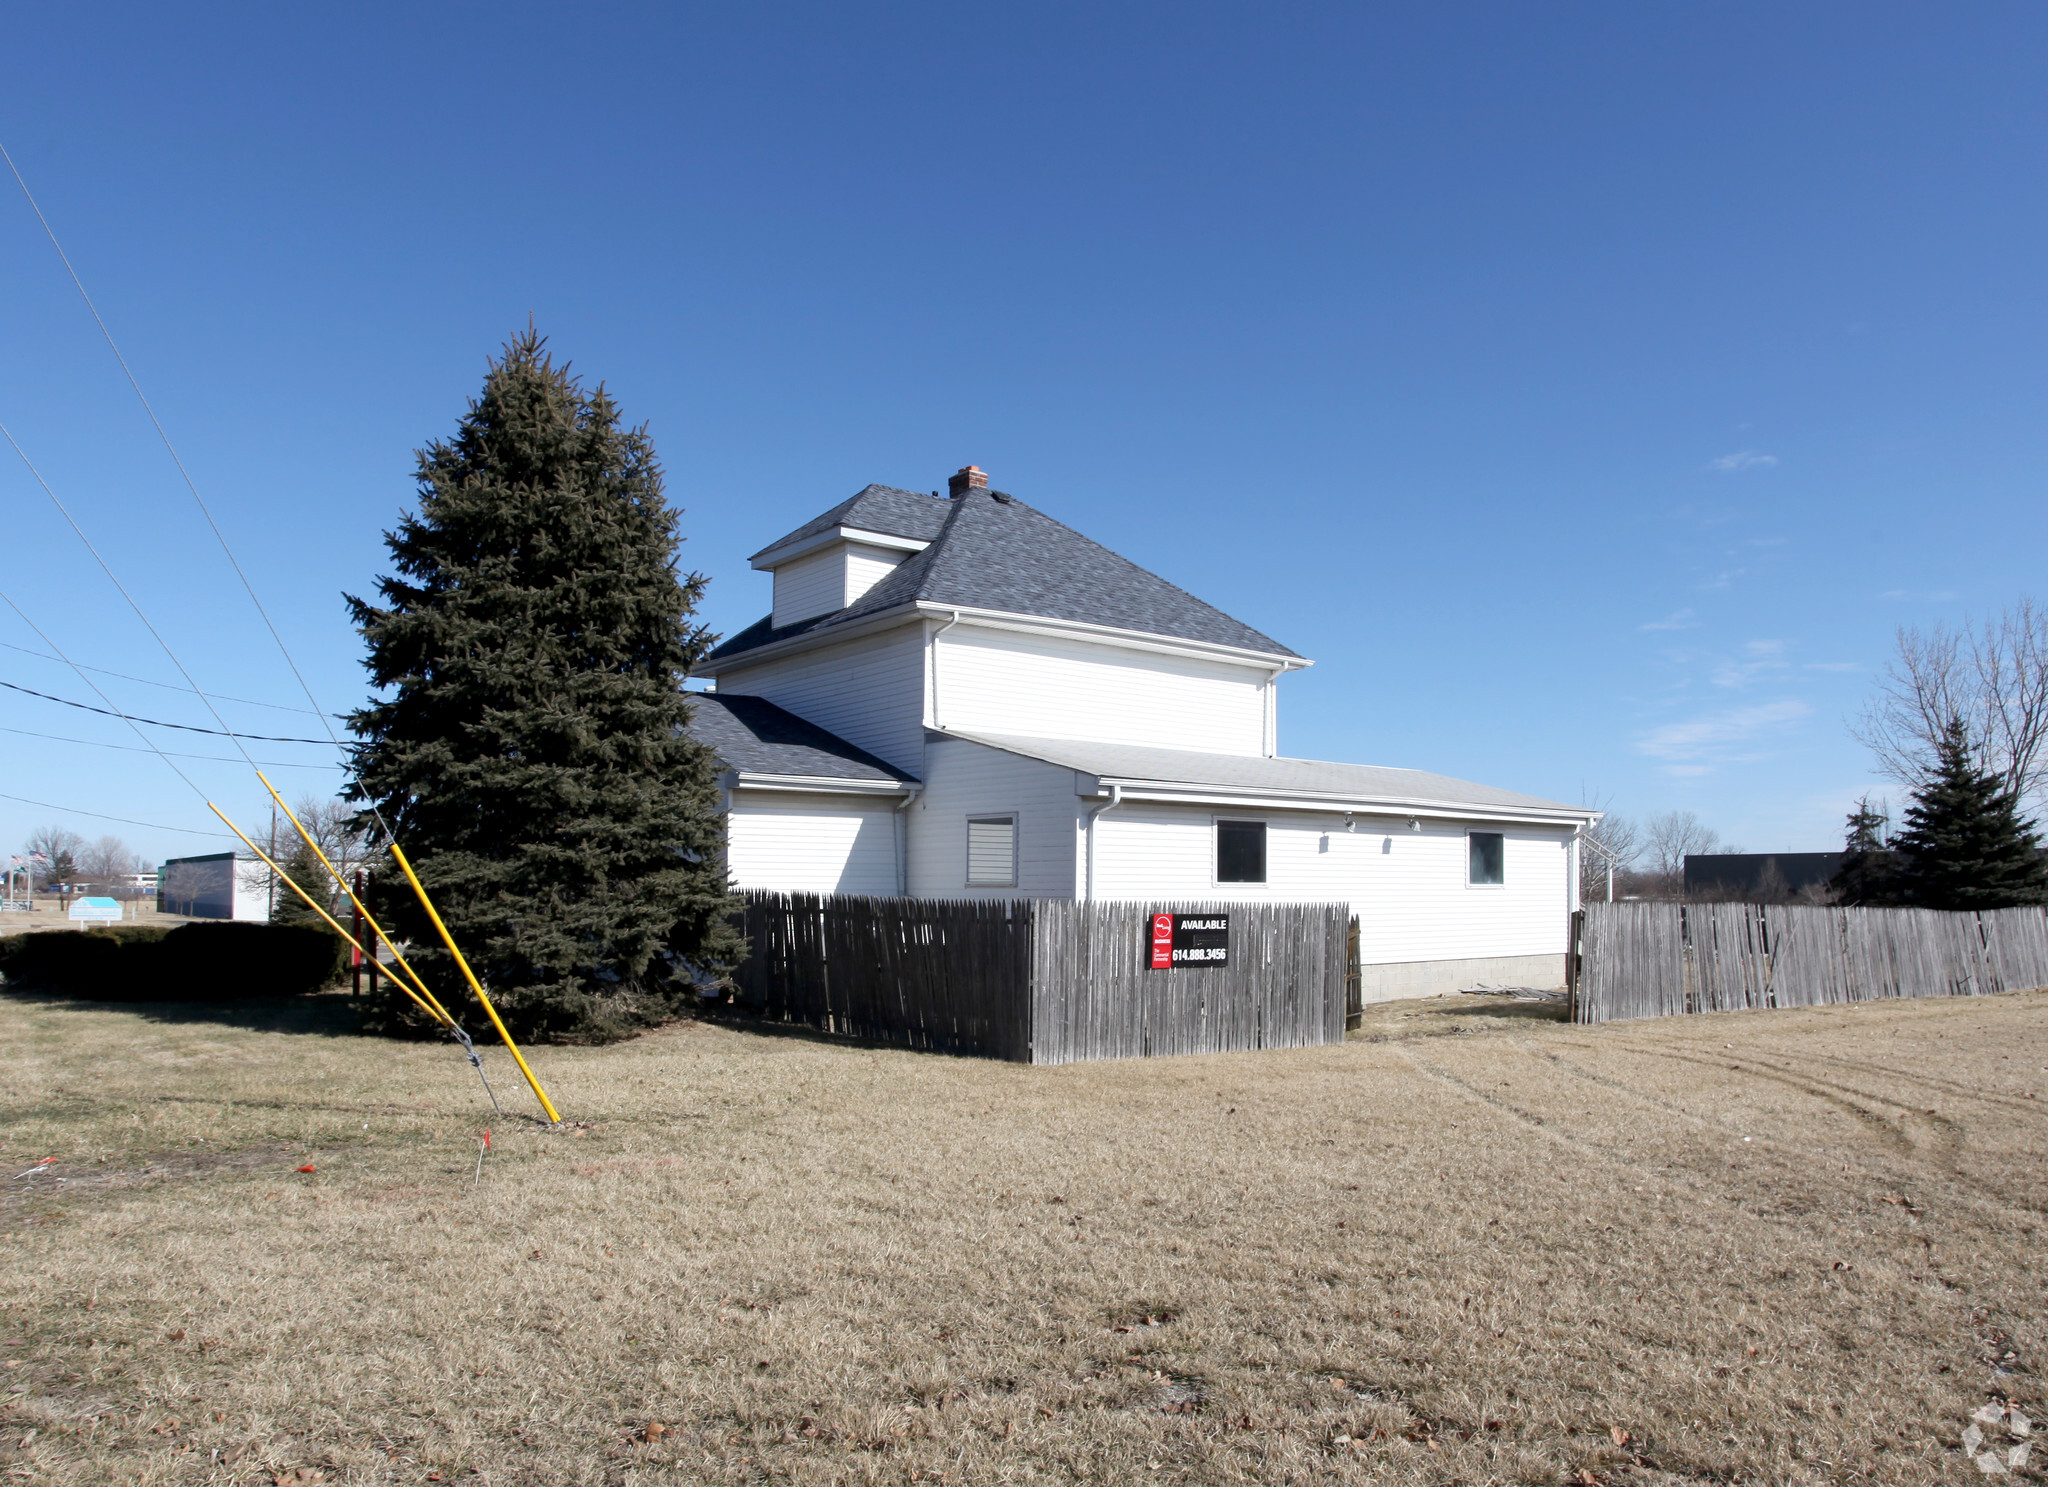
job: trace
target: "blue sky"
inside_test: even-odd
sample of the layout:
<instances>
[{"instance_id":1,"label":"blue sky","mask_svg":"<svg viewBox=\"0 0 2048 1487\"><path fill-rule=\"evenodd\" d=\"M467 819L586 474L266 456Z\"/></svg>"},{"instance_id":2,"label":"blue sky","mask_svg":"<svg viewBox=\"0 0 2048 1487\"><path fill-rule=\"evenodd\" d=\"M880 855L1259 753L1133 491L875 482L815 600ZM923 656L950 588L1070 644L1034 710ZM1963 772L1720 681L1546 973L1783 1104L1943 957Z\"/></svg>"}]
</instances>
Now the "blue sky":
<instances>
[{"instance_id":1,"label":"blue sky","mask_svg":"<svg viewBox=\"0 0 2048 1487\"><path fill-rule=\"evenodd\" d=\"M1896 629L1995 609L2033 586L2042 542L2046 15L2033 7L1717 6L520 7L16 8L0 70L0 129L326 708L352 706L364 686L340 592L369 592L419 444L452 428L493 350L531 314L557 350L652 426L717 629L738 630L768 605L744 555L872 480L930 490L970 460L1020 496L1317 659L1283 687L1283 752L1433 769L1639 815L1686 807L1752 850L1830 848L1854 796L1882 785L1843 725L1868 694ZM304 703L18 192L0 193L0 416L140 598L237 729L317 737ZM100 679L124 709L211 727L115 594L18 463L0 469L0 586L79 661L145 680ZM197 798L152 756L29 735L134 745L118 721L0 692L5 794L180 828L212 826ZM0 844L49 819L161 854L214 842L0 800ZM242 764L184 760L202 790L249 818L262 797ZM91 701L63 666L0 648L0 681ZM263 744L292 793L338 781L322 747ZM166 748L235 759L226 741L163 733ZM0 642L39 650L32 630L0 608Z\"/></svg>"}]
</instances>

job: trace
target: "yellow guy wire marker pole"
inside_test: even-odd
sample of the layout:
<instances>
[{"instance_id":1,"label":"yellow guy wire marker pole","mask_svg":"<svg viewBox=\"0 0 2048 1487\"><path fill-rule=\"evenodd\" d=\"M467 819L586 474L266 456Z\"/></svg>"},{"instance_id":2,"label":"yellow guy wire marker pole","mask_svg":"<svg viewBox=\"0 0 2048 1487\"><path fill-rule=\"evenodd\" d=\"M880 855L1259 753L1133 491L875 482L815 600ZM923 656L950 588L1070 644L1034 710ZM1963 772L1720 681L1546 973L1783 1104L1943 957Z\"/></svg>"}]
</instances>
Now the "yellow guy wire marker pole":
<instances>
[{"instance_id":1,"label":"yellow guy wire marker pole","mask_svg":"<svg viewBox=\"0 0 2048 1487\"><path fill-rule=\"evenodd\" d=\"M561 1118L523 1057L477 978L466 961L396 841L392 840L387 844L447 947L514 1058L551 1122L559 1125Z\"/></svg>"},{"instance_id":2,"label":"yellow guy wire marker pole","mask_svg":"<svg viewBox=\"0 0 2048 1487\"><path fill-rule=\"evenodd\" d=\"M344 877L333 865L310 834L259 769L258 777L304 841L369 925L377 937L392 953L396 962L413 981L439 1018L453 1028L459 1026L433 994L421 977L413 970L367 907L362 903Z\"/></svg>"},{"instance_id":3,"label":"yellow guy wire marker pole","mask_svg":"<svg viewBox=\"0 0 2048 1487\"><path fill-rule=\"evenodd\" d=\"M397 965L418 989L417 1003L422 997L431 1011L460 1044L479 1077L496 1110L502 1111L474 1044L467 1032L437 999L422 977L414 970L373 915L264 775L258 770L258 778L313 853L381 941L391 952ZM402 985L394 975L393 982Z\"/></svg>"},{"instance_id":4,"label":"yellow guy wire marker pole","mask_svg":"<svg viewBox=\"0 0 2048 1487\"><path fill-rule=\"evenodd\" d=\"M212 802L207 802L208 806L249 848L262 861L360 955L370 959L369 952L276 863L259 848ZM425 1012L439 1020L435 1012L395 975L391 980Z\"/></svg>"}]
</instances>

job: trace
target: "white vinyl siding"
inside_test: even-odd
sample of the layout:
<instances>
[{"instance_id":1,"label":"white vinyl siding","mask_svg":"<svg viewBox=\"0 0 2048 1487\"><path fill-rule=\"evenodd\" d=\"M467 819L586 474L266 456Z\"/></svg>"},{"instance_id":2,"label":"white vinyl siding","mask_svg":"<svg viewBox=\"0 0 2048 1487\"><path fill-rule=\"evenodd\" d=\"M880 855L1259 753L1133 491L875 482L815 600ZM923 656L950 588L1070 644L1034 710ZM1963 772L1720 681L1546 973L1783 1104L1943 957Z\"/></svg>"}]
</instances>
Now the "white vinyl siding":
<instances>
[{"instance_id":1,"label":"white vinyl siding","mask_svg":"<svg viewBox=\"0 0 2048 1487\"><path fill-rule=\"evenodd\" d=\"M736 790L728 817L727 864L733 888L789 892L890 895L897 893L896 832L893 803L854 799L836 795Z\"/></svg>"},{"instance_id":2,"label":"white vinyl siding","mask_svg":"<svg viewBox=\"0 0 2048 1487\"><path fill-rule=\"evenodd\" d=\"M921 774L923 763L924 640L921 626L908 624L879 634L724 672L718 679L718 689L724 693L760 696L915 775Z\"/></svg>"},{"instance_id":3,"label":"white vinyl siding","mask_svg":"<svg viewBox=\"0 0 2048 1487\"><path fill-rule=\"evenodd\" d=\"M925 789L908 811L910 894L922 897L1074 897L1078 886L1080 801L1073 771L957 739L933 739L927 752ZM1014 816L1015 886L968 886L968 819Z\"/></svg>"},{"instance_id":4,"label":"white vinyl siding","mask_svg":"<svg viewBox=\"0 0 2048 1487\"><path fill-rule=\"evenodd\" d=\"M1345 832L1341 814L1271 811L1255 813L1267 823L1267 881L1262 884L1220 884L1213 879L1215 819L1250 819L1254 813L1221 812L1201 807L1128 802L1098 818L1096 852L1098 898L1349 902L1361 921L1361 960L1369 964L1562 953L1570 904L1569 828L1497 825L1503 837L1505 883L1482 892L1471 891L1467 828L1463 822L1424 821L1420 833L1408 830L1406 818L1358 818L1355 831Z\"/></svg>"},{"instance_id":5,"label":"white vinyl siding","mask_svg":"<svg viewBox=\"0 0 2048 1487\"><path fill-rule=\"evenodd\" d=\"M967 885L972 886L1015 886L1016 819L1013 815L989 817L968 817L967 822Z\"/></svg>"},{"instance_id":6,"label":"white vinyl siding","mask_svg":"<svg viewBox=\"0 0 2048 1487\"><path fill-rule=\"evenodd\" d=\"M1256 756L1268 753L1268 670L1115 647L1078 640L973 627L971 621L946 632L934 645L936 704L934 726L957 731L1103 741Z\"/></svg>"},{"instance_id":7,"label":"white vinyl siding","mask_svg":"<svg viewBox=\"0 0 2048 1487\"><path fill-rule=\"evenodd\" d=\"M845 552L844 604L850 604L863 596L910 555L904 552L855 543L847 545Z\"/></svg>"},{"instance_id":8,"label":"white vinyl siding","mask_svg":"<svg viewBox=\"0 0 2048 1487\"><path fill-rule=\"evenodd\" d=\"M776 569L773 576L774 590L772 621L777 628L844 608L844 561L839 549L829 548L796 559Z\"/></svg>"},{"instance_id":9,"label":"white vinyl siding","mask_svg":"<svg viewBox=\"0 0 2048 1487\"><path fill-rule=\"evenodd\" d=\"M837 611L862 596L902 561L906 554L864 544L840 542L781 565L774 570L773 624L779 627Z\"/></svg>"}]
</instances>

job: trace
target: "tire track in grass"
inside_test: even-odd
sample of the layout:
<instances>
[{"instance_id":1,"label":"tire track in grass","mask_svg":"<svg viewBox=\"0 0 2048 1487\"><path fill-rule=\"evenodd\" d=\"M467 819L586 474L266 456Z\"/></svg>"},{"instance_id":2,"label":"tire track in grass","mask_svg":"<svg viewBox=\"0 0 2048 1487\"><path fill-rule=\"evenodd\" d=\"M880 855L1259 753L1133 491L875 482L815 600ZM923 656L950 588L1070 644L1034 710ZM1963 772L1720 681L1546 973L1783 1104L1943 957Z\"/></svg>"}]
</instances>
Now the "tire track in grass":
<instances>
[{"instance_id":1,"label":"tire track in grass","mask_svg":"<svg viewBox=\"0 0 2048 1487\"><path fill-rule=\"evenodd\" d=\"M1950 1183L1962 1191L1949 1193L1945 1200L1969 1209L1988 1222L2011 1224L2016 1214L2041 1217L2042 1208L2018 1201L1961 1169L1959 1157L1965 1148L1964 1126L1889 1098L1868 1096L1875 1104L1893 1105L1908 1118L1929 1125L1941 1139L1930 1146L1912 1142L1903 1125L1854 1103L1859 1092L1845 1086L1832 1089L1795 1070L1774 1069L1754 1055L1745 1055L1754 1067L1731 1063L1724 1057L1705 1057L1640 1046L1633 1050L1643 1055L1749 1077L1790 1088L1850 1113L1865 1127L1883 1135L1899 1156L1930 1164L1935 1170L1904 1174L1873 1169L1866 1161L1854 1175L1890 1186ZM1568 1073L1725 1134L1726 1128L1677 1104L1582 1068L1561 1056L1546 1054L1540 1056ZM1780 1142L1764 1135L1752 1139L1782 1156L1793 1156L1821 1166L1838 1159L1838 1154L1821 1154L1805 1144Z\"/></svg>"},{"instance_id":2,"label":"tire track in grass","mask_svg":"<svg viewBox=\"0 0 2048 1487\"><path fill-rule=\"evenodd\" d=\"M1755 1132L1735 1132L1719 1122L1667 1099L1644 1092L1615 1079L1595 1073L1561 1056L1523 1048L1534 1056L1544 1058L1564 1071L1599 1086L1627 1094L1658 1109L1677 1114L1697 1124L1739 1140L1746 1135L1754 1140ZM1903 1155L1917 1155L1921 1151L1904 1132L1883 1117L1839 1095L1829 1094L1818 1087L1792 1086L1854 1117L1862 1125L1875 1128L1876 1133ZM1638 1051L1646 1055L1692 1063L1720 1072L1743 1073L1752 1072L1725 1057L1712 1059L1647 1049Z\"/></svg>"}]
</instances>

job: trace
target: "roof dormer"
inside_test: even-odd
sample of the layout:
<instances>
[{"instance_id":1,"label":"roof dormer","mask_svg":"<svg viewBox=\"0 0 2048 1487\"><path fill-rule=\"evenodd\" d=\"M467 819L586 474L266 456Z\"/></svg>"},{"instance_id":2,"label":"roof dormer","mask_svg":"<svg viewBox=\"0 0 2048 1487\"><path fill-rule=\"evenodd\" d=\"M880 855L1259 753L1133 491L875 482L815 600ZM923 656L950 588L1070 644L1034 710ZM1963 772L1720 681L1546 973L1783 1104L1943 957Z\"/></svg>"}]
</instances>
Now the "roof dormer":
<instances>
[{"instance_id":1,"label":"roof dormer","mask_svg":"<svg viewBox=\"0 0 2048 1487\"><path fill-rule=\"evenodd\" d=\"M930 545L926 541L856 527L832 526L763 551L752 559L753 568L774 573L773 626L780 628L841 610L863 596L908 557Z\"/></svg>"}]
</instances>

